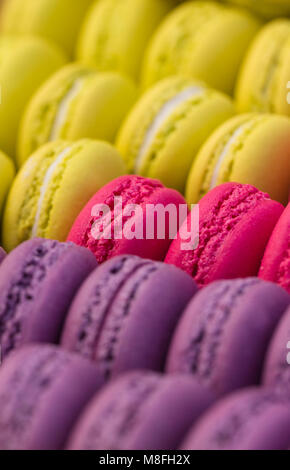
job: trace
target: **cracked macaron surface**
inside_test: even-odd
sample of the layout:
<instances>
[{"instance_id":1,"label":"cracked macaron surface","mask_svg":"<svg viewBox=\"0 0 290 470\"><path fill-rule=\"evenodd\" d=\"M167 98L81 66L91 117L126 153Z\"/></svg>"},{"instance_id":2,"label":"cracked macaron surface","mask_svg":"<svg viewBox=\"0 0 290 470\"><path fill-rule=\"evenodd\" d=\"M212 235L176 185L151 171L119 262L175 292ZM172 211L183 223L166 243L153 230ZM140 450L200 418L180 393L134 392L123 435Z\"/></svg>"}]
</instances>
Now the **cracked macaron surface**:
<instances>
[{"instance_id":1,"label":"cracked macaron surface","mask_svg":"<svg viewBox=\"0 0 290 470\"><path fill-rule=\"evenodd\" d=\"M178 77L170 77L155 85L142 96L127 117L119 132L116 145L123 157L129 171L144 176L160 179L167 186L183 191L190 167L200 147L212 132L225 121L233 116L235 112L233 103L229 97L217 91L210 89L203 84L189 79Z\"/></svg>"},{"instance_id":2,"label":"cracked macaron surface","mask_svg":"<svg viewBox=\"0 0 290 470\"><path fill-rule=\"evenodd\" d=\"M61 341L62 346L95 361L107 378L130 369L147 369L162 370L164 366L168 347L173 333L181 314L189 301L196 292L197 288L193 280L183 272L171 266L127 255L114 258L101 266L88 278L76 296L68 314L64 328ZM159 295L166 290L167 296Z\"/></svg>"},{"instance_id":3,"label":"cracked macaron surface","mask_svg":"<svg viewBox=\"0 0 290 470\"><path fill-rule=\"evenodd\" d=\"M46 144L33 154L22 167L15 180L10 191L5 209L3 225L3 240L4 248L11 250L23 241L37 236L65 241L71 227L77 215L97 190L114 178L124 173L124 164L118 152L109 143L87 139L74 142L57 141Z\"/></svg>"},{"instance_id":4,"label":"cracked macaron surface","mask_svg":"<svg viewBox=\"0 0 290 470\"><path fill-rule=\"evenodd\" d=\"M3 359L14 349L28 342L57 342L59 338L65 317L76 290L97 265L95 259L88 251L68 243L60 243L56 241L39 239L34 239L21 245L5 258L0 267L0 331L1 353Z\"/></svg>"},{"instance_id":5,"label":"cracked macaron surface","mask_svg":"<svg viewBox=\"0 0 290 470\"><path fill-rule=\"evenodd\" d=\"M181 318L172 340L167 361L166 369L167 373L180 373L191 374L213 390L219 396L227 394L235 390L260 383L265 354L275 329L290 303L290 296L281 288L274 284L262 281L256 278L248 278L225 281L219 281L211 284L197 294L187 307Z\"/></svg>"},{"instance_id":6,"label":"cracked macaron surface","mask_svg":"<svg viewBox=\"0 0 290 470\"><path fill-rule=\"evenodd\" d=\"M113 141L122 122L135 100L137 92L132 82L127 78L113 72L99 73L96 68L74 63L66 66L53 75L35 94L31 100L23 116L18 137L18 162L20 166L38 148L45 143L60 139L73 141L83 138L87 138Z\"/></svg>"},{"instance_id":7,"label":"cracked macaron surface","mask_svg":"<svg viewBox=\"0 0 290 470\"><path fill-rule=\"evenodd\" d=\"M252 186L235 183L226 183L215 188L202 198L199 204L199 246L192 250L182 248L184 232L191 233L192 227L191 219L192 213L188 216L176 239L172 243L165 259L166 263L173 264L184 270L194 278L198 285L202 287L215 280L242 277L256 276L258 272L265 249L274 227L283 211L283 206L279 203L270 199L268 195L258 190Z\"/></svg>"},{"instance_id":8,"label":"cracked macaron surface","mask_svg":"<svg viewBox=\"0 0 290 470\"><path fill-rule=\"evenodd\" d=\"M103 379L97 368L93 364L74 354L71 354L52 345L43 345L33 344L13 353L1 367L0 382L0 398L3 405L0 410L0 446L2 450L58 450L63 448L71 429L86 403L103 386Z\"/></svg>"},{"instance_id":9,"label":"cracked macaron surface","mask_svg":"<svg viewBox=\"0 0 290 470\"><path fill-rule=\"evenodd\" d=\"M90 402L77 423L68 441L67 448L71 450L96 450L100 449L139 450L176 449L191 425L214 401L214 397L207 389L191 378L184 376L168 377L148 372L132 372L123 376L112 383Z\"/></svg>"}]
</instances>

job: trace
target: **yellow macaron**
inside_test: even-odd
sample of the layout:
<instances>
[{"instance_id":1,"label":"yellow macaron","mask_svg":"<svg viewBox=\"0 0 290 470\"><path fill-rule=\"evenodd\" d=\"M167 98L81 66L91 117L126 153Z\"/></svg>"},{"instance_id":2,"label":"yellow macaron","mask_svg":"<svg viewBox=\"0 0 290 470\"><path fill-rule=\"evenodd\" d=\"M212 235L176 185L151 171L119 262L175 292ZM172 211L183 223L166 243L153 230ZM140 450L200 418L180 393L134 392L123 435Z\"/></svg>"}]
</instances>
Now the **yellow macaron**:
<instances>
[{"instance_id":1,"label":"yellow macaron","mask_svg":"<svg viewBox=\"0 0 290 470\"><path fill-rule=\"evenodd\" d=\"M290 4L289 0L224 0L229 3L247 8L266 19L270 19L275 17L290 16Z\"/></svg>"},{"instance_id":2,"label":"yellow macaron","mask_svg":"<svg viewBox=\"0 0 290 470\"><path fill-rule=\"evenodd\" d=\"M86 139L74 142L58 141L46 144L36 151L25 163L17 175L9 193L4 213L3 226L3 244L6 250L10 251L23 241L35 237L49 238L61 241L65 240L76 217L89 200L99 189L110 181L125 173L124 164L117 150L108 143Z\"/></svg>"},{"instance_id":3,"label":"yellow macaron","mask_svg":"<svg viewBox=\"0 0 290 470\"><path fill-rule=\"evenodd\" d=\"M31 100L23 116L18 137L18 156L17 161L19 166L38 148L47 142L60 139L69 140L76 140L87 138L113 141L122 122L137 97L137 89L131 80L114 72L106 72L100 73L94 68L79 64L69 64L54 74L35 94Z\"/></svg>"},{"instance_id":4,"label":"yellow macaron","mask_svg":"<svg viewBox=\"0 0 290 470\"><path fill-rule=\"evenodd\" d=\"M11 159L4 154L4 153L0 151L0 219L1 219L3 207L7 194L14 177L15 173L14 165Z\"/></svg>"}]
</instances>

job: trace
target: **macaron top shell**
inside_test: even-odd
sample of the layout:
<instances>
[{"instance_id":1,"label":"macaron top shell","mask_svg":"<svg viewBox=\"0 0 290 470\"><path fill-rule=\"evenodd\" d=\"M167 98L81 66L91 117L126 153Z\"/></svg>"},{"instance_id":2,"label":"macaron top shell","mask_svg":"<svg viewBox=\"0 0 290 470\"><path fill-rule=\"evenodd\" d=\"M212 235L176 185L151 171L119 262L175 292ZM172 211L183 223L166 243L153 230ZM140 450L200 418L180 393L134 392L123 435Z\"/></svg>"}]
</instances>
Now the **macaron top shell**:
<instances>
[{"instance_id":1,"label":"macaron top shell","mask_svg":"<svg viewBox=\"0 0 290 470\"><path fill-rule=\"evenodd\" d=\"M266 25L259 33L253 42L244 60L236 87L236 95L237 107L240 112L258 111L259 112L273 112L290 116L290 107L285 96L285 88L289 80L290 68L289 60L290 52L290 20L285 18L273 21Z\"/></svg>"},{"instance_id":2,"label":"macaron top shell","mask_svg":"<svg viewBox=\"0 0 290 470\"><path fill-rule=\"evenodd\" d=\"M83 25L77 47L77 57L83 62L96 65L99 70L113 70L118 71L138 80L143 56L146 47L152 34L162 19L174 4L175 0L131 0L100 0L94 3L88 13Z\"/></svg>"},{"instance_id":3,"label":"macaron top shell","mask_svg":"<svg viewBox=\"0 0 290 470\"><path fill-rule=\"evenodd\" d=\"M1 216L4 203L5 200L9 189L13 180L15 174L15 170L14 165L11 159L2 152L0 150L0 216Z\"/></svg>"},{"instance_id":4,"label":"macaron top shell","mask_svg":"<svg viewBox=\"0 0 290 470\"><path fill-rule=\"evenodd\" d=\"M37 35L51 40L56 43L61 47L71 56L79 30L81 21L93 0L24 0L4 0L1 12L0 31L5 34L21 35L26 34Z\"/></svg>"},{"instance_id":5,"label":"macaron top shell","mask_svg":"<svg viewBox=\"0 0 290 470\"><path fill-rule=\"evenodd\" d=\"M171 77L161 81L146 92L132 109L120 130L117 140L117 147L127 163L128 170L144 176L160 179L165 185L183 191L189 169L200 147L215 128L234 115L234 107L230 98L219 92L209 89L203 84L189 79L178 77Z\"/></svg>"},{"instance_id":6,"label":"macaron top shell","mask_svg":"<svg viewBox=\"0 0 290 470\"><path fill-rule=\"evenodd\" d=\"M170 264L174 264L193 276L199 286L204 286L215 280L253 276L257 275L265 248L273 229L283 211L283 206L277 202L270 199L268 195L258 190L252 186L235 183L226 183L215 188L202 198L199 204L199 245L195 250L182 249L184 233L191 233L192 228L191 213L181 228L176 240L172 242L165 261Z\"/></svg>"},{"instance_id":7,"label":"macaron top shell","mask_svg":"<svg viewBox=\"0 0 290 470\"><path fill-rule=\"evenodd\" d=\"M263 279L272 281L277 283L290 293L290 203L289 203L280 218L273 232L266 249L261 265L259 273L259 277Z\"/></svg>"},{"instance_id":8,"label":"macaron top shell","mask_svg":"<svg viewBox=\"0 0 290 470\"><path fill-rule=\"evenodd\" d=\"M3 36L0 40L0 54L1 62L0 79L3 99L0 108L0 148L12 158L14 158L16 153L16 139L21 116L25 108L36 89L51 75L59 68L65 64L66 59L62 52L56 45L38 37L27 37Z\"/></svg>"},{"instance_id":9,"label":"macaron top shell","mask_svg":"<svg viewBox=\"0 0 290 470\"><path fill-rule=\"evenodd\" d=\"M289 450L290 435L290 403L289 398L281 395L270 389L256 389L254 388L236 392L220 401L207 412L201 418L193 428L183 443L181 448L187 450Z\"/></svg>"},{"instance_id":10,"label":"macaron top shell","mask_svg":"<svg viewBox=\"0 0 290 470\"><path fill-rule=\"evenodd\" d=\"M112 179L124 173L124 164L117 150L111 144L104 142L85 139L74 142L57 141L46 144L35 152L24 164L15 179L9 194L5 210L3 226L3 246L9 251L23 241L36 236L64 241L67 236L75 218L96 191Z\"/></svg>"},{"instance_id":11,"label":"macaron top shell","mask_svg":"<svg viewBox=\"0 0 290 470\"><path fill-rule=\"evenodd\" d=\"M2 263L2 262L6 256L6 253L2 247L0 247L0 263Z\"/></svg>"},{"instance_id":12,"label":"macaron top shell","mask_svg":"<svg viewBox=\"0 0 290 470\"><path fill-rule=\"evenodd\" d=\"M71 428L82 409L90 398L99 390L103 383L103 379L97 368L91 363L78 356L62 350L54 346L33 344L13 353L1 367L0 382L0 394L2 405L0 411L0 449L5 450L59 450L63 447Z\"/></svg>"},{"instance_id":13,"label":"macaron top shell","mask_svg":"<svg viewBox=\"0 0 290 470\"><path fill-rule=\"evenodd\" d=\"M255 113L239 115L230 119L218 127L208 139L200 150L192 166L187 182L186 197L189 204L196 203L210 190L220 184L230 181L253 185L262 191L267 192L272 198L285 204L288 200L290 181L290 121L289 117L270 114L260 114Z\"/></svg>"},{"instance_id":14,"label":"macaron top shell","mask_svg":"<svg viewBox=\"0 0 290 470\"><path fill-rule=\"evenodd\" d=\"M260 15L266 19L270 19L275 17L290 16L290 6L288 0L265 0L261 1L253 0L227 0L228 3L234 4L238 6L246 7L250 9L254 12Z\"/></svg>"},{"instance_id":15,"label":"macaron top shell","mask_svg":"<svg viewBox=\"0 0 290 470\"><path fill-rule=\"evenodd\" d=\"M18 162L20 166L38 147L47 142L59 139L70 140L77 140L83 138L89 138L113 141L121 123L134 101L137 93L134 85L129 79L116 73L98 73L97 69L74 63L66 66L53 75L35 94L29 104L23 117L19 132L18 149Z\"/></svg>"},{"instance_id":16,"label":"macaron top shell","mask_svg":"<svg viewBox=\"0 0 290 470\"><path fill-rule=\"evenodd\" d=\"M180 443L190 424L213 402L214 398L209 391L187 376L164 377L148 372L135 372L124 376L107 387L88 405L72 433L67 446L69 450L98 450L102 449L127 450L141 450L176 449Z\"/></svg>"}]
</instances>

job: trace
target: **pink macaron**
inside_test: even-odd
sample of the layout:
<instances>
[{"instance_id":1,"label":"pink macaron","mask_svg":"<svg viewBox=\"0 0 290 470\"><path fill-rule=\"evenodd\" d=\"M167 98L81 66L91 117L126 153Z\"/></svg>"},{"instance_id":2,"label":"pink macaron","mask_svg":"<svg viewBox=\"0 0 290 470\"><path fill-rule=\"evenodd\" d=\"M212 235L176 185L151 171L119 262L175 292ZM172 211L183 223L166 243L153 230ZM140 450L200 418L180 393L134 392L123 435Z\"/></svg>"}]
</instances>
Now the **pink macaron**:
<instances>
[{"instance_id":1,"label":"pink macaron","mask_svg":"<svg viewBox=\"0 0 290 470\"><path fill-rule=\"evenodd\" d=\"M199 204L199 242L196 249L184 249L185 234L189 235L192 228L191 213L181 228L176 240L173 241L165 259L166 263L173 264L192 275L198 285L202 287L216 280L248 277L257 275L265 249L274 227L283 211L283 206L279 203L270 199L268 195L249 185L234 183L226 183L215 188L202 198Z\"/></svg>"},{"instance_id":2,"label":"pink macaron","mask_svg":"<svg viewBox=\"0 0 290 470\"><path fill-rule=\"evenodd\" d=\"M290 203L289 203L280 218L272 234L266 249L261 265L259 273L259 277L265 280L268 280L277 283L287 290L290 294Z\"/></svg>"},{"instance_id":3,"label":"pink macaron","mask_svg":"<svg viewBox=\"0 0 290 470\"><path fill-rule=\"evenodd\" d=\"M163 260L167 252L171 242L181 224L187 216L187 208L185 200L177 191L165 188L159 181L132 175L120 177L109 183L96 193L78 216L68 236L68 240L91 250L100 264L116 255L130 254L154 260ZM161 213L168 205L176 211L176 232L172 233L168 216L164 215L163 221L157 212L152 212L153 207L161 208ZM185 208L183 221L180 216L180 205ZM148 211L154 214L151 218Z\"/></svg>"}]
</instances>

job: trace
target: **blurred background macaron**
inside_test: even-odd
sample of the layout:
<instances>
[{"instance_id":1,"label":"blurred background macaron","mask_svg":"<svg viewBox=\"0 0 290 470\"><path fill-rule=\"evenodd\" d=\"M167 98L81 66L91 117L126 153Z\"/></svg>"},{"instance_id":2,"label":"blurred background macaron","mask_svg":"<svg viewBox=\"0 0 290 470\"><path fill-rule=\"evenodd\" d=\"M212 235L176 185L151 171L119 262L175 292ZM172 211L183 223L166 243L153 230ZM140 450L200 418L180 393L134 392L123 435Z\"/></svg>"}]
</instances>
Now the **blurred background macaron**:
<instances>
[{"instance_id":1,"label":"blurred background macaron","mask_svg":"<svg viewBox=\"0 0 290 470\"><path fill-rule=\"evenodd\" d=\"M272 21L262 28L251 45L241 68L236 89L236 96L237 108L239 112L269 112L283 114L290 116L290 104L287 99L287 84L289 87L290 73L290 19L285 18Z\"/></svg>"},{"instance_id":2,"label":"blurred background macaron","mask_svg":"<svg viewBox=\"0 0 290 470\"><path fill-rule=\"evenodd\" d=\"M15 170L14 165L11 159L4 154L4 153L0 151L0 220L1 222L2 211L8 192L13 180L15 174Z\"/></svg>"},{"instance_id":3,"label":"blurred background macaron","mask_svg":"<svg viewBox=\"0 0 290 470\"><path fill-rule=\"evenodd\" d=\"M82 20L88 8L92 4L92 0L4 0L2 7L0 19L0 32L6 34L21 35L26 34L33 35L37 35L51 40L57 44L70 56L72 55Z\"/></svg>"},{"instance_id":4,"label":"blurred background macaron","mask_svg":"<svg viewBox=\"0 0 290 470\"><path fill-rule=\"evenodd\" d=\"M185 2L168 15L154 35L146 52L143 67L142 80L143 86L147 87L168 75L179 74L203 81L215 88L230 94L233 93L235 83L240 66L248 47L261 25L259 20L253 16L247 11L212 2L193 1L195 2Z\"/></svg>"},{"instance_id":5,"label":"blurred background macaron","mask_svg":"<svg viewBox=\"0 0 290 470\"><path fill-rule=\"evenodd\" d=\"M290 16L290 7L289 0L224 0L227 2L239 6L245 7L254 12L258 14L262 17L266 19L270 19L275 17Z\"/></svg>"},{"instance_id":6,"label":"blurred background macaron","mask_svg":"<svg viewBox=\"0 0 290 470\"><path fill-rule=\"evenodd\" d=\"M250 184L269 194L271 198L284 204L288 202L290 183L290 121L289 117L270 114L244 114L233 118L221 125L207 140L194 161L188 177L186 188L186 197L189 204L196 203L209 191L215 187L226 182L239 182L245 184Z\"/></svg>"},{"instance_id":7,"label":"blurred background macaron","mask_svg":"<svg viewBox=\"0 0 290 470\"><path fill-rule=\"evenodd\" d=\"M35 94L28 105L20 126L18 145L18 164L20 165L38 148L47 142L61 139L74 141L83 138L87 138L113 141L122 122L137 97L137 91L131 80L114 72L98 73L96 69L78 64L69 64L54 74Z\"/></svg>"},{"instance_id":8,"label":"blurred background macaron","mask_svg":"<svg viewBox=\"0 0 290 470\"><path fill-rule=\"evenodd\" d=\"M128 171L148 177L160 179L163 184L183 192L189 170L201 146L213 131L221 124L234 115L235 111L233 102L227 95L209 88L203 84L190 79L174 76L163 80L156 84L146 92L135 105L122 126L118 135L116 144L126 163Z\"/></svg>"},{"instance_id":9,"label":"blurred background macaron","mask_svg":"<svg viewBox=\"0 0 290 470\"><path fill-rule=\"evenodd\" d=\"M74 142L57 141L46 144L39 149L25 162L13 183L7 201L3 223L3 245L9 251L16 247L19 243L34 237L51 238L61 241L65 240L76 217L92 196L104 185L113 179L123 174L125 170L123 162L118 152L113 146L105 142L86 139Z\"/></svg>"},{"instance_id":10,"label":"blurred background macaron","mask_svg":"<svg viewBox=\"0 0 290 470\"><path fill-rule=\"evenodd\" d=\"M76 56L80 60L91 65L97 66L98 70L103 70L108 71L114 70L128 75L138 81L144 52L152 34L163 18L176 3L176 0L97 0L92 6L84 21L77 46Z\"/></svg>"},{"instance_id":11,"label":"blurred background macaron","mask_svg":"<svg viewBox=\"0 0 290 470\"><path fill-rule=\"evenodd\" d=\"M0 55L1 59L0 70L1 96L0 115L0 148L12 158L15 158L17 135L21 116L30 99L37 89L48 77L65 64L66 59L59 47L52 43L42 38L36 37L22 37L2 36L0 39Z\"/></svg>"}]
</instances>

